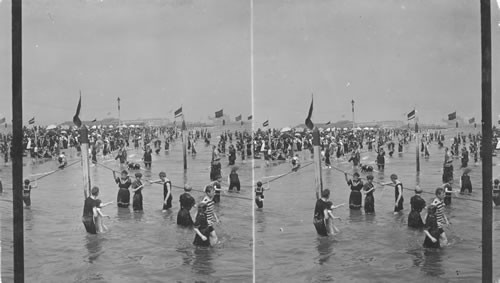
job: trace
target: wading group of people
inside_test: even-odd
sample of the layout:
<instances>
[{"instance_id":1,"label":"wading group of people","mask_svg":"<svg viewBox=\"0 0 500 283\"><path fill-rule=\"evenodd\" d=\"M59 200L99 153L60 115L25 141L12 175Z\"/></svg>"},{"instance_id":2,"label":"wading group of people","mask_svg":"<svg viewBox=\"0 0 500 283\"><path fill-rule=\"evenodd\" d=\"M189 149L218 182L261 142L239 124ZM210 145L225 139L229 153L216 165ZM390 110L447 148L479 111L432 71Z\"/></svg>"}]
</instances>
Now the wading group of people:
<instances>
[{"instance_id":1,"label":"wading group of people","mask_svg":"<svg viewBox=\"0 0 500 283\"><path fill-rule=\"evenodd\" d=\"M233 144L233 136L236 143L240 144L245 135L244 133L230 133L226 132L220 137L219 145L213 147L210 175L210 182L201 190L205 194L202 200L196 203L195 198L191 195L192 187L186 183L183 187L184 193L178 196L179 206L177 214L177 225L193 229L195 235L193 244L197 246L212 246L218 244L218 239L215 229L215 225L220 222L216 209L221 200L222 184L222 172L220 160L226 150L225 141L229 143L228 161L231 168L228 178L228 190L239 192L241 187L237 169L234 165L235 161L232 150L236 148ZM172 190L173 184L164 171L160 172L158 180L144 180L141 172L135 168L131 168L129 163L120 156L126 155L126 150L123 146L118 152L116 159L120 160L120 165L123 169L117 177L117 172L113 170L113 180L118 187L116 204L121 209L130 209L130 205L135 213L143 212L143 192L146 184L160 184L163 189L163 197L161 201L163 213L173 209L175 196ZM88 233L94 234L107 231L102 222L102 217L106 217L101 213L101 208L108 204L102 204L98 197L99 187L94 187L85 201L84 208L83 222ZM189 135L191 142L190 151L194 151L194 145L197 139L204 137L208 146L210 133L201 131ZM151 169L152 158L148 157L144 159L146 170ZM167 139L170 143L175 139L176 135L170 135ZM193 220L191 213L192 208L196 208L196 215ZM127 169L136 171L131 178ZM158 141L152 141L154 146L158 148ZM149 145L145 145L146 153L150 150ZM158 137L152 137L148 140L153 140Z\"/></svg>"}]
</instances>

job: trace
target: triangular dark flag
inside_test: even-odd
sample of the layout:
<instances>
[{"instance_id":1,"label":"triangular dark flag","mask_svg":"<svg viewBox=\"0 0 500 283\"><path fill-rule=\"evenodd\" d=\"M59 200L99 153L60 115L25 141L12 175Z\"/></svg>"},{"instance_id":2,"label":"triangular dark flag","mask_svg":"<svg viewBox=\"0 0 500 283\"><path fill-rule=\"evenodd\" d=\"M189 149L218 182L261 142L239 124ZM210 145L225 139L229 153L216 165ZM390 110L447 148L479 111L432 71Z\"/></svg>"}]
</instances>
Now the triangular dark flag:
<instances>
[{"instance_id":1,"label":"triangular dark flag","mask_svg":"<svg viewBox=\"0 0 500 283\"><path fill-rule=\"evenodd\" d=\"M469 124L473 124L475 122L475 118L471 118L470 120L469 118Z\"/></svg>"},{"instance_id":2,"label":"triangular dark flag","mask_svg":"<svg viewBox=\"0 0 500 283\"><path fill-rule=\"evenodd\" d=\"M306 127L310 129L311 131L314 127L314 125L312 121L311 120L313 109L313 97L312 99L308 115L306 119L305 118L305 123Z\"/></svg>"},{"instance_id":3,"label":"triangular dark flag","mask_svg":"<svg viewBox=\"0 0 500 283\"><path fill-rule=\"evenodd\" d=\"M81 94L80 96L77 108L76 113L73 118L73 120L74 124L78 127L81 127L82 123L79 117L81 106Z\"/></svg>"},{"instance_id":4,"label":"triangular dark flag","mask_svg":"<svg viewBox=\"0 0 500 283\"><path fill-rule=\"evenodd\" d=\"M97 119L95 119L91 122L93 123L97 121Z\"/></svg>"},{"instance_id":5,"label":"triangular dark flag","mask_svg":"<svg viewBox=\"0 0 500 283\"><path fill-rule=\"evenodd\" d=\"M29 124L34 124L35 122L35 117L34 117L29 120Z\"/></svg>"},{"instance_id":6,"label":"triangular dark flag","mask_svg":"<svg viewBox=\"0 0 500 283\"><path fill-rule=\"evenodd\" d=\"M331 124L331 121L329 121L325 124L327 125Z\"/></svg>"},{"instance_id":7,"label":"triangular dark flag","mask_svg":"<svg viewBox=\"0 0 500 283\"><path fill-rule=\"evenodd\" d=\"M242 115L240 115L236 117L235 120L236 121L240 121L242 119Z\"/></svg>"},{"instance_id":8,"label":"triangular dark flag","mask_svg":"<svg viewBox=\"0 0 500 283\"><path fill-rule=\"evenodd\" d=\"M250 117L249 115L247 120L252 120L253 117L252 116L251 114Z\"/></svg>"}]
</instances>

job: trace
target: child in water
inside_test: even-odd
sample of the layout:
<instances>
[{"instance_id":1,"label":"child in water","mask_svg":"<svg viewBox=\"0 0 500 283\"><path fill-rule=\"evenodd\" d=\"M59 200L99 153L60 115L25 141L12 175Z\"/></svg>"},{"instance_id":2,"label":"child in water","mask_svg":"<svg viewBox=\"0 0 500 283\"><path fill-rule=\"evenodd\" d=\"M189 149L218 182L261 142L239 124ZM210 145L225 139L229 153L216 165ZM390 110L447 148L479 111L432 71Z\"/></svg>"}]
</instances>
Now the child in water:
<instances>
[{"instance_id":1,"label":"child in water","mask_svg":"<svg viewBox=\"0 0 500 283\"><path fill-rule=\"evenodd\" d=\"M37 188L37 184L31 185L31 181L29 179L25 179L24 181L23 192L23 200L26 206L26 208L30 208L31 204L31 197L30 199L31 189L33 188Z\"/></svg>"},{"instance_id":2,"label":"child in water","mask_svg":"<svg viewBox=\"0 0 500 283\"><path fill-rule=\"evenodd\" d=\"M493 190L493 200L496 206L500 206L500 181L499 179L495 179L494 181Z\"/></svg>"},{"instance_id":3,"label":"child in water","mask_svg":"<svg viewBox=\"0 0 500 283\"><path fill-rule=\"evenodd\" d=\"M203 246L207 247L211 245L209 240L211 232L213 232L213 227L209 225L206 212L207 210L207 203L200 203L198 207L198 211L194 225L195 237L193 244L197 246Z\"/></svg>"},{"instance_id":4,"label":"child in water","mask_svg":"<svg viewBox=\"0 0 500 283\"><path fill-rule=\"evenodd\" d=\"M270 188L269 187L265 188L261 186L263 185L261 181L259 181L257 182L257 186L255 189L255 194L256 192L255 199L255 203L257 204L258 208L263 208L264 191L266 190L270 190Z\"/></svg>"},{"instance_id":5,"label":"child in water","mask_svg":"<svg viewBox=\"0 0 500 283\"><path fill-rule=\"evenodd\" d=\"M209 240L210 238L210 245L214 246L218 242L218 238L213 227L214 224L220 222L216 214L215 213L215 201L214 203L215 190L213 186L208 184L205 188L206 197L205 195L204 199L200 202L206 204L206 213L208 224L208 225L213 228L209 230L211 230Z\"/></svg>"},{"instance_id":6,"label":"child in water","mask_svg":"<svg viewBox=\"0 0 500 283\"><path fill-rule=\"evenodd\" d=\"M333 209L339 208L340 207L344 205L345 204L341 204L336 206L330 201L326 202L328 208L327 211L328 217L326 221L326 225L328 232L329 235L334 235L341 232L340 231L333 223L333 220L336 219L342 220L341 219L340 217L335 217L333 214Z\"/></svg>"},{"instance_id":7,"label":"child in water","mask_svg":"<svg viewBox=\"0 0 500 283\"><path fill-rule=\"evenodd\" d=\"M428 207L428 214L426 220L425 228L424 232L426 236L423 244L424 248L440 248L440 238L443 233L443 229L438 227L438 223L437 219L436 212L437 211L436 206L432 205Z\"/></svg>"}]
</instances>

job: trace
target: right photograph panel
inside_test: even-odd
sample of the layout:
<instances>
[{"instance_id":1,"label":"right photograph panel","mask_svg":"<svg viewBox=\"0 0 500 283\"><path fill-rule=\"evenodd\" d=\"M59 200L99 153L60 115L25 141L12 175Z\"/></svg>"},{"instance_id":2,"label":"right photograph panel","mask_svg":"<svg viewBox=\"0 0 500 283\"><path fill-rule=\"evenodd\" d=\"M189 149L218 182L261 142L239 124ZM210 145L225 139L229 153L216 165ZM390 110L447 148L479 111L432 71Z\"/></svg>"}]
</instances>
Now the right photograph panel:
<instances>
[{"instance_id":1,"label":"right photograph panel","mask_svg":"<svg viewBox=\"0 0 500 283\"><path fill-rule=\"evenodd\" d=\"M361 1L319 0L315 1L283 0L270 1L254 0L253 11L255 202L254 208L255 282L412 282L426 280L430 282L477 282L481 281L482 156L492 152L481 152L481 39L479 1ZM492 7L492 51L498 46L500 14L498 7ZM493 79L493 122L497 126L500 104L495 91L500 88L498 79ZM493 152L493 179L500 175L499 160L495 153L498 133L494 127ZM499 217L500 188L497 183L493 219ZM493 220L494 243L498 234L498 222ZM494 263L498 261L499 248L493 246ZM500 68L493 54L493 74Z\"/></svg>"}]
</instances>

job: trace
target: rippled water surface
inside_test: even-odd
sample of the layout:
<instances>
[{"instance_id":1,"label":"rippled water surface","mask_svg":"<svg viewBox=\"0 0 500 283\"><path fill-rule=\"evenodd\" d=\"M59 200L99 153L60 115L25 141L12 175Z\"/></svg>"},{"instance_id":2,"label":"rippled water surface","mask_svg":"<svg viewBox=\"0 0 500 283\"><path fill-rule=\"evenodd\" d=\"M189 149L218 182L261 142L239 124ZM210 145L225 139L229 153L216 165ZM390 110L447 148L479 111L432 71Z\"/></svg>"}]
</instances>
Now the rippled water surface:
<instances>
[{"instance_id":1,"label":"rippled water surface","mask_svg":"<svg viewBox=\"0 0 500 283\"><path fill-rule=\"evenodd\" d=\"M394 187L377 187L375 194L375 215L365 215L363 211L350 211L348 206L335 210L334 214L341 217L342 221L336 220L335 225L342 231L339 235L328 237L317 236L312 220L315 202L314 181L314 167L307 165L311 157L303 152L303 169L270 183L271 191L266 191L264 208L255 210L256 278L258 282L428 282L481 282L481 203L467 199L481 200L482 196L481 185L481 164L468 163L472 170L473 194L469 196L458 196L465 199L454 199L451 207L447 208L447 214L453 225L444 229L451 243L450 247L436 251L423 249L422 244L425 237L423 232L407 229L407 218L410 208L409 201L417 182L425 192L422 196L428 202L432 201L434 189L441 184L443 154L436 144L431 145L429 159L421 159L421 172L418 179L415 173L415 145L409 144L402 155L395 153L392 158L386 157L386 168L384 173L374 173L375 181L389 182L389 175L396 172L405 187L412 190L404 190L404 214L393 215ZM334 204L347 203L350 191L345 182L343 173L333 169L323 169L324 187L332 190L331 199ZM494 210L494 266L500 265L500 239L500 210L497 206ZM256 178L290 172L289 164L276 164L267 168L261 164L256 170ZM344 160L334 161L332 165L352 174L352 166ZM454 163L455 189L459 189L460 162L457 158ZM363 152L362 163L374 163L375 153ZM500 176L500 160L494 156L493 176ZM500 278L500 272L498 268L494 271L495 277Z\"/></svg>"},{"instance_id":2,"label":"rippled water surface","mask_svg":"<svg viewBox=\"0 0 500 283\"><path fill-rule=\"evenodd\" d=\"M218 247L206 249L193 247L194 232L189 229L177 228L176 218L179 207L178 197L183 191L177 188L173 189L173 208L166 213L162 212L163 188L159 185L147 185L143 191L144 201L144 213L135 213L130 209L117 208L115 204L105 207L102 211L112 217L104 222L110 229L107 233L98 235L87 234L81 221L84 199L83 195L81 167L79 163L64 170L42 179L38 183L40 187L32 190L32 209L24 209L25 229L25 282L239 282L252 282L252 206L250 186L251 182L251 162L243 162L238 158L237 162L242 188L240 193L228 193L223 196L217 211L222 223L216 226L216 231L222 242ZM209 182L210 149L200 141L197 146L198 154L194 157L188 156L188 172L184 177L180 142L171 145L171 152L166 154L163 149L159 155L153 155L153 165L151 170L143 171L146 179L158 179L159 171L165 171L174 184L182 187L185 177L193 187L192 194L198 202L205 194L199 191ZM12 250L12 191L8 189L11 178L11 167L2 167L0 174L4 182L4 192L0 197L0 208L2 220L2 282L11 282L13 277ZM91 170L93 182L101 188L100 199L104 201L116 201L117 187L109 170L95 165ZM30 160L26 160L25 175L53 170L56 166L55 161L32 165ZM132 149L128 151L130 160L139 161L143 154ZM104 165L119 170L119 165L113 159L102 161ZM223 176L228 174L227 160L223 160ZM69 163L77 159L74 153L69 153ZM191 212L194 220L195 212L194 208Z\"/></svg>"}]
</instances>

